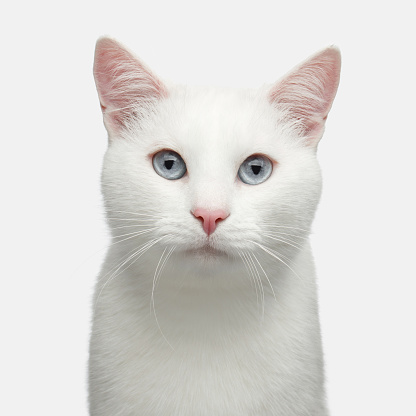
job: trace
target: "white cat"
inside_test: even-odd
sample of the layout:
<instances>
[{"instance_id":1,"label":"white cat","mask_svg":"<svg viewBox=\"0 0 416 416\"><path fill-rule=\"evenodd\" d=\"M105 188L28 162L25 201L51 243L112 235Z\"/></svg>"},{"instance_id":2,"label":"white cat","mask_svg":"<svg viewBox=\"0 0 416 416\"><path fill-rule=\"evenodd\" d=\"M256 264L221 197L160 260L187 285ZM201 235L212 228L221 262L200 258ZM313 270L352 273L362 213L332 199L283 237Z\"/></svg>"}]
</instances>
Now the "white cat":
<instances>
[{"instance_id":1,"label":"white cat","mask_svg":"<svg viewBox=\"0 0 416 416\"><path fill-rule=\"evenodd\" d=\"M90 351L90 411L92 416L319 416L327 415L325 400L323 365L314 268L308 240L309 231L320 195L321 178L315 152L339 83L340 57L338 49L330 47L311 57L275 84L255 91L211 88L191 88L162 82L141 62L113 39L101 38L96 47L94 73L109 140L102 173L102 187L112 241L96 287Z\"/></svg>"}]
</instances>

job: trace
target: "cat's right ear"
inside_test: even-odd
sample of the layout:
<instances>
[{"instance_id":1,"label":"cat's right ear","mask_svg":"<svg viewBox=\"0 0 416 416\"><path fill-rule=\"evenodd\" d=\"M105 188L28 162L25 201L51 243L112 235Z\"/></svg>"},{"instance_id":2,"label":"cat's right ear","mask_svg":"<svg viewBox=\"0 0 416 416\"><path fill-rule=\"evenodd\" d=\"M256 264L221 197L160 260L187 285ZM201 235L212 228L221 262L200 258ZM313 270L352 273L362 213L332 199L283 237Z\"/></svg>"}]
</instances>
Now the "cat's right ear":
<instances>
[{"instance_id":1,"label":"cat's right ear","mask_svg":"<svg viewBox=\"0 0 416 416\"><path fill-rule=\"evenodd\" d=\"M132 120L136 119L159 100L168 96L166 87L147 67L125 48L113 39L105 37L99 39L96 44L94 64L94 76L106 127L110 137L129 126Z\"/></svg>"}]
</instances>

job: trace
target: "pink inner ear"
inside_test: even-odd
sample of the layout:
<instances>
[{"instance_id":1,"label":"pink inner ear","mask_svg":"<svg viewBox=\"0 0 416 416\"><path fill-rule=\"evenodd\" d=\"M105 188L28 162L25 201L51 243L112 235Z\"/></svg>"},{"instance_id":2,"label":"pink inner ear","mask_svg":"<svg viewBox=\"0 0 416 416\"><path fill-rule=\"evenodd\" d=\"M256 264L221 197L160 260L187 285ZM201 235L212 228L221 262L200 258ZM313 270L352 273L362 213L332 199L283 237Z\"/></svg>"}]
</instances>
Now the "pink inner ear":
<instances>
[{"instance_id":1,"label":"pink inner ear","mask_svg":"<svg viewBox=\"0 0 416 416\"><path fill-rule=\"evenodd\" d=\"M97 42L95 55L94 70L94 74L101 105L105 118L106 126L112 130L117 129L124 125L127 119L132 116L133 110L139 106L145 106L154 101L167 96L167 90L160 80L142 63L122 46L113 40L108 38L102 38Z\"/></svg>"},{"instance_id":2,"label":"pink inner ear","mask_svg":"<svg viewBox=\"0 0 416 416\"><path fill-rule=\"evenodd\" d=\"M330 47L314 56L293 70L275 85L270 92L269 99L276 107L283 109L288 110L290 118L300 122L304 130L304 134L310 142L317 143L322 135L325 122L335 97L339 82L340 68L340 54L337 48Z\"/></svg>"}]
</instances>

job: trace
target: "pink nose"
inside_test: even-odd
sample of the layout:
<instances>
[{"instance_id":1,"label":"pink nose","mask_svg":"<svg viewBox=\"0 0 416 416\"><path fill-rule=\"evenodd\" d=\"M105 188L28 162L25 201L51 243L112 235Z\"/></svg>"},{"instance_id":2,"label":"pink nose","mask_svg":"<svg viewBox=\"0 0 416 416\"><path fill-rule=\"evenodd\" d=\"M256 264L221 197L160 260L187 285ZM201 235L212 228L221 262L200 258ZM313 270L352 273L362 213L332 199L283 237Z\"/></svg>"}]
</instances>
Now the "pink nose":
<instances>
[{"instance_id":1,"label":"pink nose","mask_svg":"<svg viewBox=\"0 0 416 416\"><path fill-rule=\"evenodd\" d=\"M214 232L217 226L217 223L227 218L230 214L225 211L220 209L216 210L208 210L204 208L198 208L191 212L196 218L202 221L203 228L205 232L206 232L208 236Z\"/></svg>"}]
</instances>

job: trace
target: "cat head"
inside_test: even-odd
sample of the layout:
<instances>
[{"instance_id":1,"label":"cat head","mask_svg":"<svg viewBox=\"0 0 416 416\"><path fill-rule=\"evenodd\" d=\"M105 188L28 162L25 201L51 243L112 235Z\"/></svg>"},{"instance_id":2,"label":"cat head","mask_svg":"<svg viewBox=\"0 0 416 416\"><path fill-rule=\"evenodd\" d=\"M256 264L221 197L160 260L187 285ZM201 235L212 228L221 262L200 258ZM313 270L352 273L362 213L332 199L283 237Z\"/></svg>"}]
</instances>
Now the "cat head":
<instances>
[{"instance_id":1,"label":"cat head","mask_svg":"<svg viewBox=\"0 0 416 416\"><path fill-rule=\"evenodd\" d=\"M97 42L94 67L94 74L109 142L103 168L102 184L105 203L113 237L126 246L149 248L152 244L174 250L185 256L213 261L224 256L231 261L248 250L275 250L288 256L300 245L308 233L320 195L321 179L316 157L317 144L322 136L326 119L338 87L340 67L340 53L335 47L326 48L298 66L273 85L254 90L185 87L165 83L125 48L112 39L102 38Z\"/></svg>"}]
</instances>

